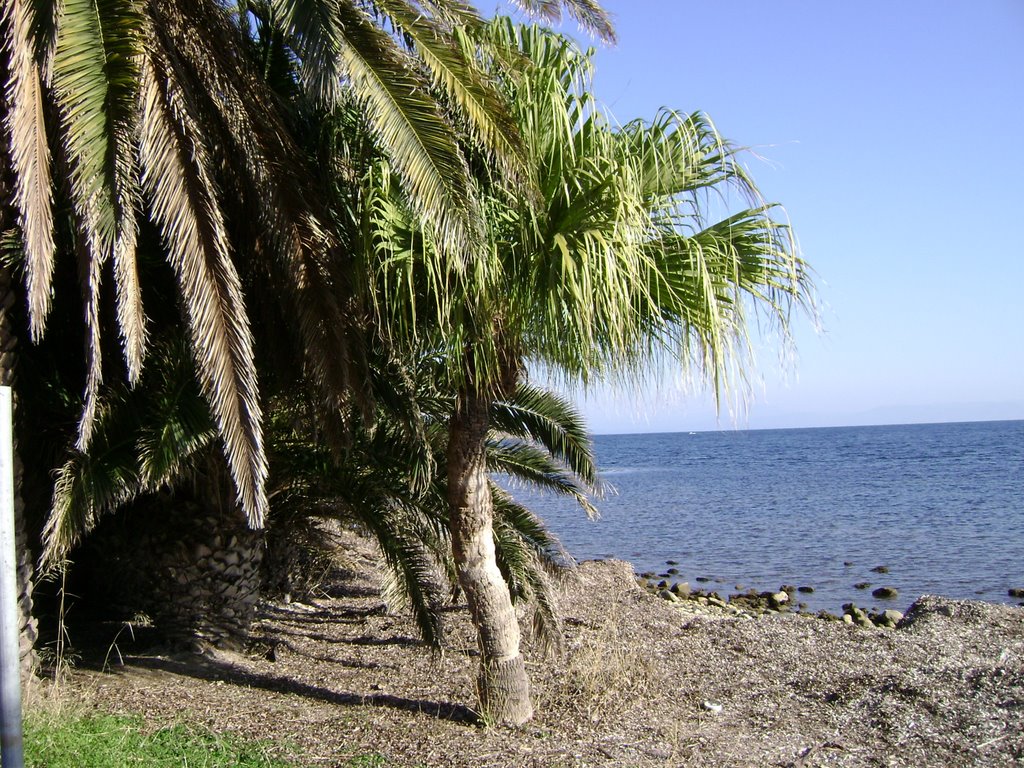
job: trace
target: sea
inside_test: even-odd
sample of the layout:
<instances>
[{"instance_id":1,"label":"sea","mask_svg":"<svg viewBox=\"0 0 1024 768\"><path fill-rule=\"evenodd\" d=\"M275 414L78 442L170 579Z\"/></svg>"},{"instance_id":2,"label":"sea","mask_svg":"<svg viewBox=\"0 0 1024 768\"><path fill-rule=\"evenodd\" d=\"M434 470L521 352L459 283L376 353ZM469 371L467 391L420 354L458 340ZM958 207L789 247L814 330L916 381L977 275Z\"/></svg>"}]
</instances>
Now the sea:
<instances>
[{"instance_id":1,"label":"sea","mask_svg":"<svg viewBox=\"0 0 1024 768\"><path fill-rule=\"evenodd\" d=\"M533 494L523 500L541 516L576 560L616 558L629 561L637 572L726 594L752 589L777 591L783 584L814 589L798 595L808 610L838 613L848 601L866 608L905 610L918 597L925 594L1008 603L1021 603L1007 594L1011 588L1024 588L1024 420L885 426L645 434L595 436L594 445L602 478L613 487L597 504L601 518L590 521L576 504ZM895 587L898 597L882 601L871 596L874 588Z\"/></svg>"}]
</instances>

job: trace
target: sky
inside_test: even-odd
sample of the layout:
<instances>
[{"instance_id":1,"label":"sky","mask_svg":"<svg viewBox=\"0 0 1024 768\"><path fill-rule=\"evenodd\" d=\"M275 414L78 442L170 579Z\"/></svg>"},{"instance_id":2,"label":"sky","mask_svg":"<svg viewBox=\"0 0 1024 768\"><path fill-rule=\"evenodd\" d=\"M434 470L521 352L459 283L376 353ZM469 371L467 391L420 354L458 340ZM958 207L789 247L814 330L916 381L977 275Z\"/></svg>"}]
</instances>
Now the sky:
<instances>
[{"instance_id":1,"label":"sky","mask_svg":"<svg viewBox=\"0 0 1024 768\"><path fill-rule=\"evenodd\" d=\"M805 258L814 269L821 307L819 332L807 317L795 318L796 361L783 363L771 339L757 346L757 377L743 407L717 410L712 397L668 383L639 392L603 390L575 395L594 433L793 427L1024 418L1024 126L1024 4L1021 0L809 2L805 0L605 0L620 40L613 48L585 37L571 21L560 28L597 48L594 92L619 122L653 117L660 106L708 113L723 136L752 150L744 162L767 199L784 205Z\"/></svg>"}]
</instances>

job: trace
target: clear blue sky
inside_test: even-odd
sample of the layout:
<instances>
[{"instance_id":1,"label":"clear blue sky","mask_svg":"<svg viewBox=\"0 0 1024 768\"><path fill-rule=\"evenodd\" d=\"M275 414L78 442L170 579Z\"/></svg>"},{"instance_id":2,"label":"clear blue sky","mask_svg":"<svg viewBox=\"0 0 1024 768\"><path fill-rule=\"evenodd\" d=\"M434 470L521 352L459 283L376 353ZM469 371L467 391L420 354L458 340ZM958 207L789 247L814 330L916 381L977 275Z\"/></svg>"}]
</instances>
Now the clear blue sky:
<instances>
[{"instance_id":1,"label":"clear blue sky","mask_svg":"<svg viewBox=\"0 0 1024 768\"><path fill-rule=\"evenodd\" d=\"M707 112L725 137L756 150L746 163L767 198L785 205L805 256L817 273L825 333L817 334L809 321L796 324L798 361L784 374L770 346L759 352L759 375L746 415L717 417L708 397L665 391L642 394L596 393L581 403L596 433L888 423L1024 417L1024 84L1024 4L1021 0L808 2L804 0L606 0L604 6L614 15L620 43L614 48L597 45L595 92L620 122L654 115L660 105ZM571 21L562 30L578 34Z\"/></svg>"}]
</instances>

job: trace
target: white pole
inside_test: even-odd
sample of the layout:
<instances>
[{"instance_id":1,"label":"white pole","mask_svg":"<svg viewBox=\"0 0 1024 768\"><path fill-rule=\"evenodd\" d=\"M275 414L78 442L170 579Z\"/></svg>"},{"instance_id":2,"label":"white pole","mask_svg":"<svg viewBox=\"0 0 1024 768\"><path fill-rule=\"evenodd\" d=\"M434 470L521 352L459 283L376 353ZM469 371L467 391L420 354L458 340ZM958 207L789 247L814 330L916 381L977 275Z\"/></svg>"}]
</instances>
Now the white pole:
<instances>
[{"instance_id":1,"label":"white pole","mask_svg":"<svg viewBox=\"0 0 1024 768\"><path fill-rule=\"evenodd\" d=\"M0 386L0 768L23 768L23 758L21 695L17 568L14 521L12 391L9 386Z\"/></svg>"}]
</instances>

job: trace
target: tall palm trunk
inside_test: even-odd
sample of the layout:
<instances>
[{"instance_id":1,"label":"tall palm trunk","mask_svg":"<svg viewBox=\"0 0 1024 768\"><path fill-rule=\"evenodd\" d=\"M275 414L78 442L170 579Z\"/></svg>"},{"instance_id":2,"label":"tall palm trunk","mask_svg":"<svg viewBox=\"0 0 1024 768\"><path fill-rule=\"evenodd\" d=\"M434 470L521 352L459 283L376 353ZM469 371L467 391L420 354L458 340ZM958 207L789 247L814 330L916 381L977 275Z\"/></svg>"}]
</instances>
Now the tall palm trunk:
<instances>
[{"instance_id":1,"label":"tall palm trunk","mask_svg":"<svg viewBox=\"0 0 1024 768\"><path fill-rule=\"evenodd\" d=\"M33 612L33 559L28 546L28 538L22 489L23 468L17 449L15 436L13 460L15 541L17 557L18 612L22 677L27 681L31 680L38 661L35 651L37 627ZM17 338L11 316L16 297L10 267L6 265L0 265L0 385L14 387Z\"/></svg>"},{"instance_id":2,"label":"tall palm trunk","mask_svg":"<svg viewBox=\"0 0 1024 768\"><path fill-rule=\"evenodd\" d=\"M459 402L450 424L448 455L448 497L453 553L461 586L466 596L473 621L477 630L481 657L478 679L478 694L481 714L491 722L518 725L529 720L533 713L524 661L520 653L520 632L507 585L497 565L493 535L493 503L488 483L485 460L486 441L492 397L468 386L460 393Z\"/></svg>"},{"instance_id":3,"label":"tall palm trunk","mask_svg":"<svg viewBox=\"0 0 1024 768\"><path fill-rule=\"evenodd\" d=\"M147 514L130 514L126 520L127 541L120 542L126 560L133 559L140 573L148 605L143 606L164 636L173 643L204 652L210 647L237 649L245 645L261 593L260 570L265 538L263 531L249 529L245 516L235 498L234 487L226 464L220 455L210 450L205 469L194 478L191 492L163 495L155 499Z\"/></svg>"}]
</instances>

